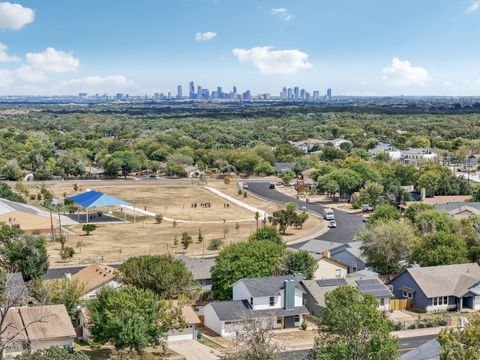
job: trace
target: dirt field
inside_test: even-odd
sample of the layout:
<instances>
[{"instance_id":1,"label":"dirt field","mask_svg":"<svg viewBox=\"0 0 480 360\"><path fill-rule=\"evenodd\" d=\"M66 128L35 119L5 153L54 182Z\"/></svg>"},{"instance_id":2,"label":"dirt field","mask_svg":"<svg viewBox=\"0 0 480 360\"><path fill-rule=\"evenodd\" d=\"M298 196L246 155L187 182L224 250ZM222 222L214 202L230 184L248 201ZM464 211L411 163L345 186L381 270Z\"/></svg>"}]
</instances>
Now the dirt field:
<instances>
[{"instance_id":1,"label":"dirt field","mask_svg":"<svg viewBox=\"0 0 480 360\"><path fill-rule=\"evenodd\" d=\"M136 205L137 209L143 209L146 205L148 210L178 220L175 227L171 221L164 220L161 224L156 224L154 217L145 217L136 222L98 224L96 229L90 236L85 236L81 229L82 225L67 226L67 245L75 248L76 254L67 264L71 265L90 263L97 261L112 262L121 262L132 256L148 254L179 253L184 252L180 242L183 233L187 232L194 240L185 253L192 255L211 254L219 251L208 251L208 245L212 239L221 239L225 245L244 240L257 228L253 212L235 204L230 204L229 208L222 207L227 200L198 185L175 185L156 182L124 181L104 181L100 182L78 182L80 192L89 189L94 189L122 199ZM219 182L212 182L207 185L214 187L242 202L271 213L281 207L272 203L267 203L252 196L245 198L238 195L238 189L235 184L225 185ZM319 219L310 216L302 229L289 228L284 239L288 242L306 238L317 233L323 226ZM49 182L45 185L62 201L64 193L68 195L74 194L73 188L74 182ZM47 242L52 267L65 266L59 256L60 244ZM197 241L199 228L206 239L201 243ZM200 202L211 202L211 208L200 208ZM35 192L36 184L30 183L31 193ZM192 201L197 201L197 208L191 208ZM173 245L177 236L178 246Z\"/></svg>"}]
</instances>

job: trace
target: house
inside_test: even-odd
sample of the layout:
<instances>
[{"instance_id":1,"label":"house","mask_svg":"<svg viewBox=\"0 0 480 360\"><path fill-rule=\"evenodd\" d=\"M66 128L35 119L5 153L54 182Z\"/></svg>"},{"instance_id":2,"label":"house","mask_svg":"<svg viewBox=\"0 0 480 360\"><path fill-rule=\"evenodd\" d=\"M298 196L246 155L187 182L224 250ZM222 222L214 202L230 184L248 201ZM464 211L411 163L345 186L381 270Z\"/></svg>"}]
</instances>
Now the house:
<instances>
[{"instance_id":1,"label":"house","mask_svg":"<svg viewBox=\"0 0 480 360\"><path fill-rule=\"evenodd\" d=\"M309 312L303 304L303 297L304 291L300 283L304 276L287 275L289 276L276 276L260 278L242 279L233 284L233 301L212 302L201 309L204 319L204 325L221 336L232 336L237 331L241 331L246 321L251 320L257 320L265 328L281 329L298 327L303 320L303 316Z\"/></svg>"},{"instance_id":2,"label":"house","mask_svg":"<svg viewBox=\"0 0 480 360\"><path fill-rule=\"evenodd\" d=\"M58 268L49 268L46 273L44 277L45 280L52 280L61 279L65 277L70 277L75 274L77 273L81 270L86 268L88 266L82 265L84 266L70 266ZM114 269L118 269L118 268L121 264L116 263L118 264L111 264L107 265L114 268Z\"/></svg>"},{"instance_id":3,"label":"house","mask_svg":"<svg viewBox=\"0 0 480 360\"><path fill-rule=\"evenodd\" d=\"M313 279L324 279L343 278L347 276L348 272L348 266L340 262L335 260L330 257L318 254L313 253L311 254L317 261L318 267L314 274Z\"/></svg>"},{"instance_id":4,"label":"house","mask_svg":"<svg viewBox=\"0 0 480 360\"><path fill-rule=\"evenodd\" d=\"M467 218L474 216L480 215L480 202L451 202L444 204L438 204L434 206L436 210L447 213L453 216L455 219L459 220Z\"/></svg>"},{"instance_id":5,"label":"house","mask_svg":"<svg viewBox=\"0 0 480 360\"><path fill-rule=\"evenodd\" d=\"M416 203L420 203L434 206L435 207L438 205L444 205L450 203L457 203L461 202L464 203L471 199L471 195L456 195L436 196L427 198L425 195L424 189L420 192L422 193L420 201L408 201L400 205L401 209L404 210L408 208L412 204ZM468 203L464 205L469 205Z\"/></svg>"},{"instance_id":6,"label":"house","mask_svg":"<svg viewBox=\"0 0 480 360\"><path fill-rule=\"evenodd\" d=\"M9 309L6 315L5 327L1 334L7 339L14 339L4 351L4 355L9 356L15 356L21 354L49 348L54 346L68 348L73 348L74 342L76 334L68 314L64 305L49 305L47 306L23 307Z\"/></svg>"},{"instance_id":7,"label":"house","mask_svg":"<svg viewBox=\"0 0 480 360\"><path fill-rule=\"evenodd\" d=\"M391 160L399 160L401 157L401 151L397 149L393 146L391 144L387 143L380 142L377 146L373 148L368 150L369 154L373 157L374 157L381 154L387 154Z\"/></svg>"},{"instance_id":8,"label":"house","mask_svg":"<svg viewBox=\"0 0 480 360\"><path fill-rule=\"evenodd\" d=\"M201 171L198 167L190 165L184 166L184 168L188 178L197 178L202 175L204 175L204 171Z\"/></svg>"},{"instance_id":9,"label":"house","mask_svg":"<svg viewBox=\"0 0 480 360\"><path fill-rule=\"evenodd\" d=\"M405 164L409 164L414 166L418 166L422 163L429 161L430 162L438 162L438 154L429 149L421 148L409 148L407 149L401 150L401 154L400 161Z\"/></svg>"},{"instance_id":10,"label":"house","mask_svg":"<svg viewBox=\"0 0 480 360\"><path fill-rule=\"evenodd\" d=\"M405 269L390 282L394 294L397 299L408 299L412 300L412 306L416 309L429 312L435 311L454 310L461 311L467 309L476 310L480 310L480 266L475 263L425 267L415 267Z\"/></svg>"},{"instance_id":11,"label":"house","mask_svg":"<svg viewBox=\"0 0 480 360\"><path fill-rule=\"evenodd\" d=\"M289 171L294 171L295 167L295 163L275 163L275 173L278 177L279 176L284 172Z\"/></svg>"},{"instance_id":12,"label":"house","mask_svg":"<svg viewBox=\"0 0 480 360\"><path fill-rule=\"evenodd\" d=\"M326 307L325 300L326 295L330 292L341 286L349 285L355 287L362 293L368 293L374 296L378 301L378 310L387 311L390 309L390 299L393 298L393 294L385 284L376 277L364 277L360 278L347 276L347 278L339 278L315 280L303 280L301 283L305 291L305 305L310 312L310 313L320 318L322 311Z\"/></svg>"},{"instance_id":13,"label":"house","mask_svg":"<svg viewBox=\"0 0 480 360\"><path fill-rule=\"evenodd\" d=\"M21 272L16 273L7 273L6 276L5 290L4 292L3 301L9 305L17 306L26 305L30 300L29 294Z\"/></svg>"},{"instance_id":14,"label":"house","mask_svg":"<svg viewBox=\"0 0 480 360\"><path fill-rule=\"evenodd\" d=\"M361 247L361 242L357 241L346 243L339 243L314 239L309 241L299 248L305 250L311 253L323 255L348 266L348 272L350 273L365 269L366 265L366 259L362 254L360 247Z\"/></svg>"},{"instance_id":15,"label":"house","mask_svg":"<svg viewBox=\"0 0 480 360\"><path fill-rule=\"evenodd\" d=\"M214 267L216 260L216 256L198 257L192 257L183 255L176 257L183 262L192 274L195 281L199 282L203 290L210 291L212 286L211 275L212 268Z\"/></svg>"},{"instance_id":16,"label":"house","mask_svg":"<svg viewBox=\"0 0 480 360\"><path fill-rule=\"evenodd\" d=\"M81 299L87 300L95 297L97 292L104 286L108 286L118 288L120 284L115 278L115 273L116 269L107 265L97 263L86 267L71 276L71 280L76 280L85 287L84 294Z\"/></svg>"},{"instance_id":17,"label":"house","mask_svg":"<svg viewBox=\"0 0 480 360\"><path fill-rule=\"evenodd\" d=\"M309 138L304 140L298 141L291 141L289 142L292 146L297 148L305 152L305 153L309 153L314 151L324 145L325 141L326 140Z\"/></svg>"},{"instance_id":18,"label":"house","mask_svg":"<svg viewBox=\"0 0 480 360\"><path fill-rule=\"evenodd\" d=\"M201 322L199 318L191 306L185 305L181 308L183 318L185 321L185 327L182 329L173 329L168 332L168 342L171 342L183 340L195 340L197 333L197 327Z\"/></svg>"},{"instance_id":19,"label":"house","mask_svg":"<svg viewBox=\"0 0 480 360\"><path fill-rule=\"evenodd\" d=\"M433 339L408 352L403 354L401 357L401 360L440 360L440 357L442 350L441 346L437 339Z\"/></svg>"}]
</instances>

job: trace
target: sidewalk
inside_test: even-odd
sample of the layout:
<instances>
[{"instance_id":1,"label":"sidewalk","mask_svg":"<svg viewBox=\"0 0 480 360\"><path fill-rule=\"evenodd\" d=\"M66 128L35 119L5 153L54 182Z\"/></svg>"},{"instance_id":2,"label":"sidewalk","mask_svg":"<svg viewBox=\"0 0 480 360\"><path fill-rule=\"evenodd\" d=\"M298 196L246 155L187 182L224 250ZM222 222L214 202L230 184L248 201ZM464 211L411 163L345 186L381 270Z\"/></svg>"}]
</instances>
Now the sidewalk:
<instances>
[{"instance_id":1,"label":"sidewalk","mask_svg":"<svg viewBox=\"0 0 480 360\"><path fill-rule=\"evenodd\" d=\"M427 328L417 329L407 330L395 331L390 334L397 337L400 339L418 337L432 335L436 335L440 333L442 329L450 328L447 326L443 326L441 327L437 327Z\"/></svg>"}]
</instances>

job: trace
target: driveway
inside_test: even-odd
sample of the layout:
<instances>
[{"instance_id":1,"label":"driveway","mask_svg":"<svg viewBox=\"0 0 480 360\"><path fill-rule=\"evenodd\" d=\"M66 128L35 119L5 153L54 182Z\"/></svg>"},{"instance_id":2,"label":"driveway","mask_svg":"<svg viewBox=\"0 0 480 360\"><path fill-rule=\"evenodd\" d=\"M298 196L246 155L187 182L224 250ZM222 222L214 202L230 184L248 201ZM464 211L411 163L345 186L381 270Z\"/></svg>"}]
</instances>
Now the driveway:
<instances>
[{"instance_id":1,"label":"driveway","mask_svg":"<svg viewBox=\"0 0 480 360\"><path fill-rule=\"evenodd\" d=\"M169 343L168 347L173 351L179 354L184 356L188 360L217 360L219 356L216 356L217 352L211 348L207 346L202 344L195 340L184 340L180 341L176 341Z\"/></svg>"},{"instance_id":2,"label":"driveway","mask_svg":"<svg viewBox=\"0 0 480 360\"><path fill-rule=\"evenodd\" d=\"M338 210L334 210L337 227L331 229L325 233L314 239L323 240L333 242L344 243L353 241L359 229L363 227L362 217L361 215L351 214ZM300 208L304 208L310 212L311 212L323 217L322 211L325 207L318 204L308 203L302 200L298 200L274 189L269 189L269 182L249 181L248 184L248 191L254 194L274 202L283 203L294 202L298 204ZM296 248L300 247L306 242L301 242L299 243L293 244L289 247Z\"/></svg>"}]
</instances>

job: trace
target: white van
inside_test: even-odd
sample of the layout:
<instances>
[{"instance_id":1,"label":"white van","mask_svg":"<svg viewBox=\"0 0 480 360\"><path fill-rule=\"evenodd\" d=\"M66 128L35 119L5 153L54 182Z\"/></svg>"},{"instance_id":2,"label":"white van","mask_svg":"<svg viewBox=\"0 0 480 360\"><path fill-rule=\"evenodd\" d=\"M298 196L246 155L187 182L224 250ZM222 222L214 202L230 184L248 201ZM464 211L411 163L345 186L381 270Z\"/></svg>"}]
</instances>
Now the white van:
<instances>
[{"instance_id":1,"label":"white van","mask_svg":"<svg viewBox=\"0 0 480 360\"><path fill-rule=\"evenodd\" d=\"M334 211L330 208L325 208L323 211L323 215L325 220L335 220Z\"/></svg>"}]
</instances>

